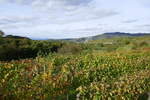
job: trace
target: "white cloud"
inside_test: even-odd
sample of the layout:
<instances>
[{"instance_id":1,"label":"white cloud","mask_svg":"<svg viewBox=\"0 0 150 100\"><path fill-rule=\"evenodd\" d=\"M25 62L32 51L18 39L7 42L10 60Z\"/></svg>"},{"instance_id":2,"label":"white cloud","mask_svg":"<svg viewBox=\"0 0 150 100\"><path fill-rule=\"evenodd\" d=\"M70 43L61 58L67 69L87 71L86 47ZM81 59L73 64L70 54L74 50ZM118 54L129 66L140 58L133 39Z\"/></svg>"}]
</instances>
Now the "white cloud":
<instances>
[{"instance_id":1,"label":"white cloud","mask_svg":"<svg viewBox=\"0 0 150 100\"><path fill-rule=\"evenodd\" d=\"M52 38L50 37L56 38L79 37L85 36L88 35L93 35L109 31L140 31L140 29L136 27L136 25L143 24L150 24L147 18L149 18L150 14L148 13L149 9L149 8L144 6L146 1L147 2L149 1L147 0L143 0L143 2L139 0L124 0L126 1L118 0L0 0L0 7L1 5L0 12L0 28L9 34L12 33L19 35L25 35L24 33L29 33L31 34L26 34L26 35L27 35L31 37L47 37ZM148 27L141 28L141 30L148 31Z\"/></svg>"},{"instance_id":2,"label":"white cloud","mask_svg":"<svg viewBox=\"0 0 150 100\"><path fill-rule=\"evenodd\" d=\"M9 24L10 23L14 23L25 22L29 22L35 20L36 17L34 16L27 16L21 15L23 16L0 16L0 22L4 22Z\"/></svg>"}]
</instances>

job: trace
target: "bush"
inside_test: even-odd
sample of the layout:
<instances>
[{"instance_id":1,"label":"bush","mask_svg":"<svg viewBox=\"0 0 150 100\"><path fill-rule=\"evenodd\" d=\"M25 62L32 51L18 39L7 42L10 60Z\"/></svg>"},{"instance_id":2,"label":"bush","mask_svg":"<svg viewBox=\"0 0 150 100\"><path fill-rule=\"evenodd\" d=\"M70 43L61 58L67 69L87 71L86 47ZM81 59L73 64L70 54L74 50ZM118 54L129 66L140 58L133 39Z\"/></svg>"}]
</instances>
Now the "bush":
<instances>
[{"instance_id":1,"label":"bush","mask_svg":"<svg viewBox=\"0 0 150 100\"><path fill-rule=\"evenodd\" d=\"M59 50L58 48L58 53L65 54L73 54L80 53L82 51L82 47L81 46L77 44L72 43L70 44L64 44Z\"/></svg>"},{"instance_id":2,"label":"bush","mask_svg":"<svg viewBox=\"0 0 150 100\"><path fill-rule=\"evenodd\" d=\"M62 44L59 42L55 42L43 41L39 41L31 40L27 38L20 37L20 38L17 36L12 36L10 37L11 36L2 38L0 38L0 60L11 60L15 59L14 60L29 58L35 58L38 54L43 55L47 55L49 53L53 53L58 51L58 48L60 48Z\"/></svg>"},{"instance_id":3,"label":"bush","mask_svg":"<svg viewBox=\"0 0 150 100\"><path fill-rule=\"evenodd\" d=\"M144 41L143 41L139 44L140 48L142 46L148 46L148 43Z\"/></svg>"}]
</instances>

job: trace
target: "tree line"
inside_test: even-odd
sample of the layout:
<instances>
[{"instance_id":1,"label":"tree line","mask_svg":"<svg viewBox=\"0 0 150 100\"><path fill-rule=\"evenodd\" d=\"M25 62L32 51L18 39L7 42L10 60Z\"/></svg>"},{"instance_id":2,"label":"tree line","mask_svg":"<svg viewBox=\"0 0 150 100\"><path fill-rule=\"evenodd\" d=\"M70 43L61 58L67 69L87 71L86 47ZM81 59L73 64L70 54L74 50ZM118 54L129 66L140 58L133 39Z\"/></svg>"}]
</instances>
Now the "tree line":
<instances>
[{"instance_id":1,"label":"tree line","mask_svg":"<svg viewBox=\"0 0 150 100\"><path fill-rule=\"evenodd\" d=\"M0 58L1 62L2 60L6 61L11 60L16 60L28 58L34 58L38 56L39 55L46 55L50 53L59 53L63 54L68 53L76 53L81 51L82 50L81 46L75 43L70 43L59 41L40 40L32 40L28 38L24 37L9 35L3 36L5 35L4 32L0 31Z\"/></svg>"}]
</instances>

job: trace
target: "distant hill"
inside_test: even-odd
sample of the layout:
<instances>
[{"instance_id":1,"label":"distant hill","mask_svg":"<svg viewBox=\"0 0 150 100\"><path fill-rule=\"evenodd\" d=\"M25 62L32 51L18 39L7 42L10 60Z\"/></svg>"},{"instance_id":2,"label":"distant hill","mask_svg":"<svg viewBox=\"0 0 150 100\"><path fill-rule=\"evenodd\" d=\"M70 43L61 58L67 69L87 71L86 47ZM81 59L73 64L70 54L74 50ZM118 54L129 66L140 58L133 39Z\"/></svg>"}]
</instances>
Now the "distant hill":
<instances>
[{"instance_id":1,"label":"distant hill","mask_svg":"<svg viewBox=\"0 0 150 100\"><path fill-rule=\"evenodd\" d=\"M58 40L65 41L79 42L86 42L90 40L98 40L106 38L120 37L135 37L146 36L150 36L150 33L131 33L117 32L107 32L109 33L105 33L100 35L85 37L81 38L74 38L64 39L60 39Z\"/></svg>"},{"instance_id":2,"label":"distant hill","mask_svg":"<svg viewBox=\"0 0 150 100\"><path fill-rule=\"evenodd\" d=\"M26 39L30 40L30 38L18 36L10 35L8 35L2 38L13 39Z\"/></svg>"}]
</instances>

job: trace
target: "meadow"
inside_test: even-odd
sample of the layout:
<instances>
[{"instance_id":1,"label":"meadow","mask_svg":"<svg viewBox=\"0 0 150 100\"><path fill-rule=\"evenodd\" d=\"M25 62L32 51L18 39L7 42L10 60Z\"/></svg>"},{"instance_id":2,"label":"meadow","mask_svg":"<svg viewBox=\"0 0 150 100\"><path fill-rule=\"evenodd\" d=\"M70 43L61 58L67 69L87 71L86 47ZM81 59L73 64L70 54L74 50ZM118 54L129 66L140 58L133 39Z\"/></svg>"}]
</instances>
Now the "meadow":
<instances>
[{"instance_id":1,"label":"meadow","mask_svg":"<svg viewBox=\"0 0 150 100\"><path fill-rule=\"evenodd\" d=\"M116 38L97 40L91 41L84 43L70 43L59 49L58 52L46 53L46 55L39 55L33 58L29 58L17 60L5 61L0 61L0 100L143 100L146 98L142 94L146 92L150 91L150 37L131 37L133 38L125 37Z\"/></svg>"}]
</instances>

